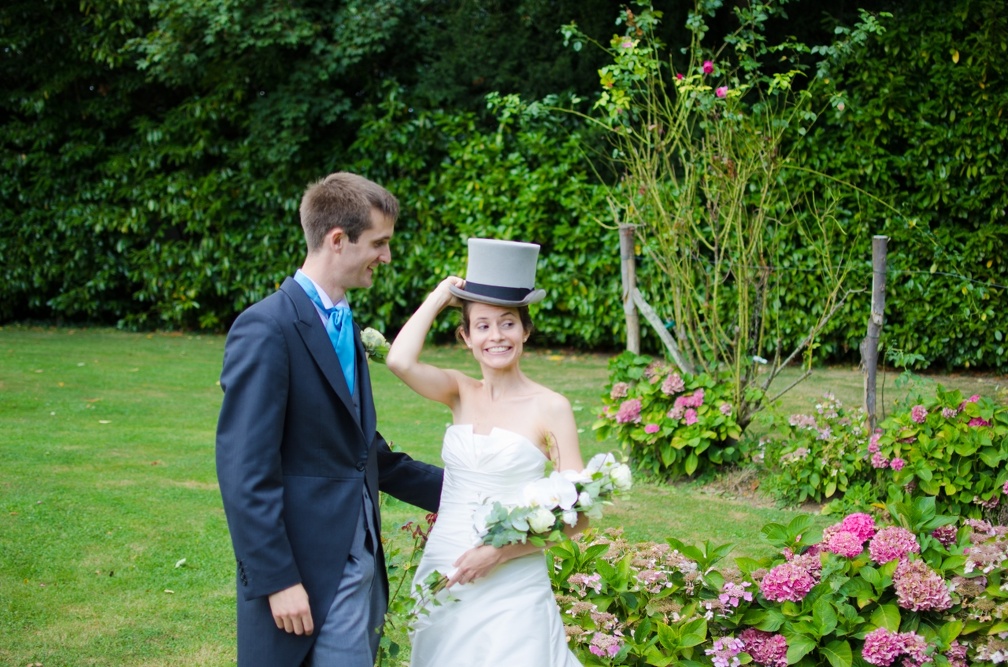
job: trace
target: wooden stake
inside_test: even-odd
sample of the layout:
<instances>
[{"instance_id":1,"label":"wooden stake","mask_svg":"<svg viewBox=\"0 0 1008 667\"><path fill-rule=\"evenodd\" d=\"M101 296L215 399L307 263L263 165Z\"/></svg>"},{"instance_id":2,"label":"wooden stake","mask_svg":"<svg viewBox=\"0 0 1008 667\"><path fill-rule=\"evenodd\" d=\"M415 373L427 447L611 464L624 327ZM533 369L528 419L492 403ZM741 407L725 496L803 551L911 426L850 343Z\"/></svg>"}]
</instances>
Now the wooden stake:
<instances>
[{"instance_id":1,"label":"wooden stake","mask_svg":"<svg viewBox=\"0 0 1008 667\"><path fill-rule=\"evenodd\" d=\"M886 280L887 246L888 236L875 235L872 241L872 261L873 271L871 309L867 333L860 346L862 361L862 371L865 375L865 401L864 406L870 431L872 434L877 426L876 405L876 393L878 358L878 344L884 321Z\"/></svg>"}]
</instances>

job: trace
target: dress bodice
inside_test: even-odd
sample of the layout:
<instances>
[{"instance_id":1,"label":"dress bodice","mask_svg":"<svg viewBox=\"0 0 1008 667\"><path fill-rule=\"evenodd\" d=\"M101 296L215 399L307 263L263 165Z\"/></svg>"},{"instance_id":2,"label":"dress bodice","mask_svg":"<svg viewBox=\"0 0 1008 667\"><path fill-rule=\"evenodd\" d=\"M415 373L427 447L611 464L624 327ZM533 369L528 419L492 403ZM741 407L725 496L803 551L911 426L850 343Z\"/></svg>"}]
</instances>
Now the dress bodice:
<instances>
[{"instance_id":1,"label":"dress bodice","mask_svg":"<svg viewBox=\"0 0 1008 667\"><path fill-rule=\"evenodd\" d=\"M486 501L499 501L505 504L522 504L523 490L526 485L544 476L546 457L538 447L523 435L501 428L495 428L488 434L475 434L471 425L451 425L446 431L442 452L445 468L445 478L441 504L442 512L446 509L445 503L481 504Z\"/></svg>"}]
</instances>

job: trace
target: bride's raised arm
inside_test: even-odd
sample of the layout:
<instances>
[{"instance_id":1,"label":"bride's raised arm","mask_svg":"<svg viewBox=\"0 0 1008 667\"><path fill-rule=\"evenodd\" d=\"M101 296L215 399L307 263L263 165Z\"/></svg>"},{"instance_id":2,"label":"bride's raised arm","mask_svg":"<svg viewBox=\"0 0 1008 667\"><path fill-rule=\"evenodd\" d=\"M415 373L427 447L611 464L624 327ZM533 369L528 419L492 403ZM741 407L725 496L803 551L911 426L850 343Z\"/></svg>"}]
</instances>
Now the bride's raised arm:
<instances>
[{"instance_id":1,"label":"bride's raised arm","mask_svg":"<svg viewBox=\"0 0 1008 667\"><path fill-rule=\"evenodd\" d=\"M440 368L420 361L420 355L426 338L436 318L444 308L459 305L459 301L448 289L449 285L464 286L464 279L452 276L442 281L428 296L399 332L387 353L386 366L408 386L423 397L443 403L453 408L459 397L459 372Z\"/></svg>"}]
</instances>

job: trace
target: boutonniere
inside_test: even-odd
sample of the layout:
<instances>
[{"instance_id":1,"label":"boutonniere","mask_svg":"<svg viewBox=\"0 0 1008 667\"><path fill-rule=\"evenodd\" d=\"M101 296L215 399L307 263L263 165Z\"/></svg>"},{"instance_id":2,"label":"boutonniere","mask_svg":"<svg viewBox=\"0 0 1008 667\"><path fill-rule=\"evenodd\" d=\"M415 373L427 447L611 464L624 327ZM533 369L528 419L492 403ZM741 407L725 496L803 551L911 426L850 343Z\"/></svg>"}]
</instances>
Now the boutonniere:
<instances>
[{"instance_id":1,"label":"boutonniere","mask_svg":"<svg viewBox=\"0 0 1008 667\"><path fill-rule=\"evenodd\" d=\"M361 339L368 358L373 359L380 363L385 363L386 358L390 345L382 333L373 328L368 327L362 330L361 335Z\"/></svg>"}]
</instances>

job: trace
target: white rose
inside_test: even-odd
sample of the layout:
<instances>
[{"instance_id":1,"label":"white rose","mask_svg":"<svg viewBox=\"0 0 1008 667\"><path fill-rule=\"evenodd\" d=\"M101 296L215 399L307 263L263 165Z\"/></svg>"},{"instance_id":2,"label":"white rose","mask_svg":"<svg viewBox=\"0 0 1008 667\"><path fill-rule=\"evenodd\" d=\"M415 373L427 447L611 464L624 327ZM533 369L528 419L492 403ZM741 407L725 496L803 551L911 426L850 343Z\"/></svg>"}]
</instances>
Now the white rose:
<instances>
[{"instance_id":1,"label":"white rose","mask_svg":"<svg viewBox=\"0 0 1008 667\"><path fill-rule=\"evenodd\" d=\"M617 465L611 473L611 478L616 489L623 491L630 489L632 485L632 479L631 472L628 466L624 464Z\"/></svg>"},{"instance_id":2,"label":"white rose","mask_svg":"<svg viewBox=\"0 0 1008 667\"><path fill-rule=\"evenodd\" d=\"M548 477L536 481L526 486L524 490L525 499L530 505L551 510L558 507L564 510L572 508L578 497L578 493L574 484L559 473L554 472Z\"/></svg>"},{"instance_id":3,"label":"white rose","mask_svg":"<svg viewBox=\"0 0 1008 667\"><path fill-rule=\"evenodd\" d=\"M566 510L562 512L562 518L563 522L572 527L576 525L578 520L578 512L572 509L570 510Z\"/></svg>"},{"instance_id":4,"label":"white rose","mask_svg":"<svg viewBox=\"0 0 1008 667\"><path fill-rule=\"evenodd\" d=\"M586 491L582 491L578 497L577 503L577 507L582 510L590 508L594 505L594 500L590 494Z\"/></svg>"},{"instance_id":5,"label":"white rose","mask_svg":"<svg viewBox=\"0 0 1008 667\"><path fill-rule=\"evenodd\" d=\"M549 531L555 522L556 518L553 513L542 506L536 508L529 514L527 518L530 529L535 533L543 533Z\"/></svg>"}]
</instances>

